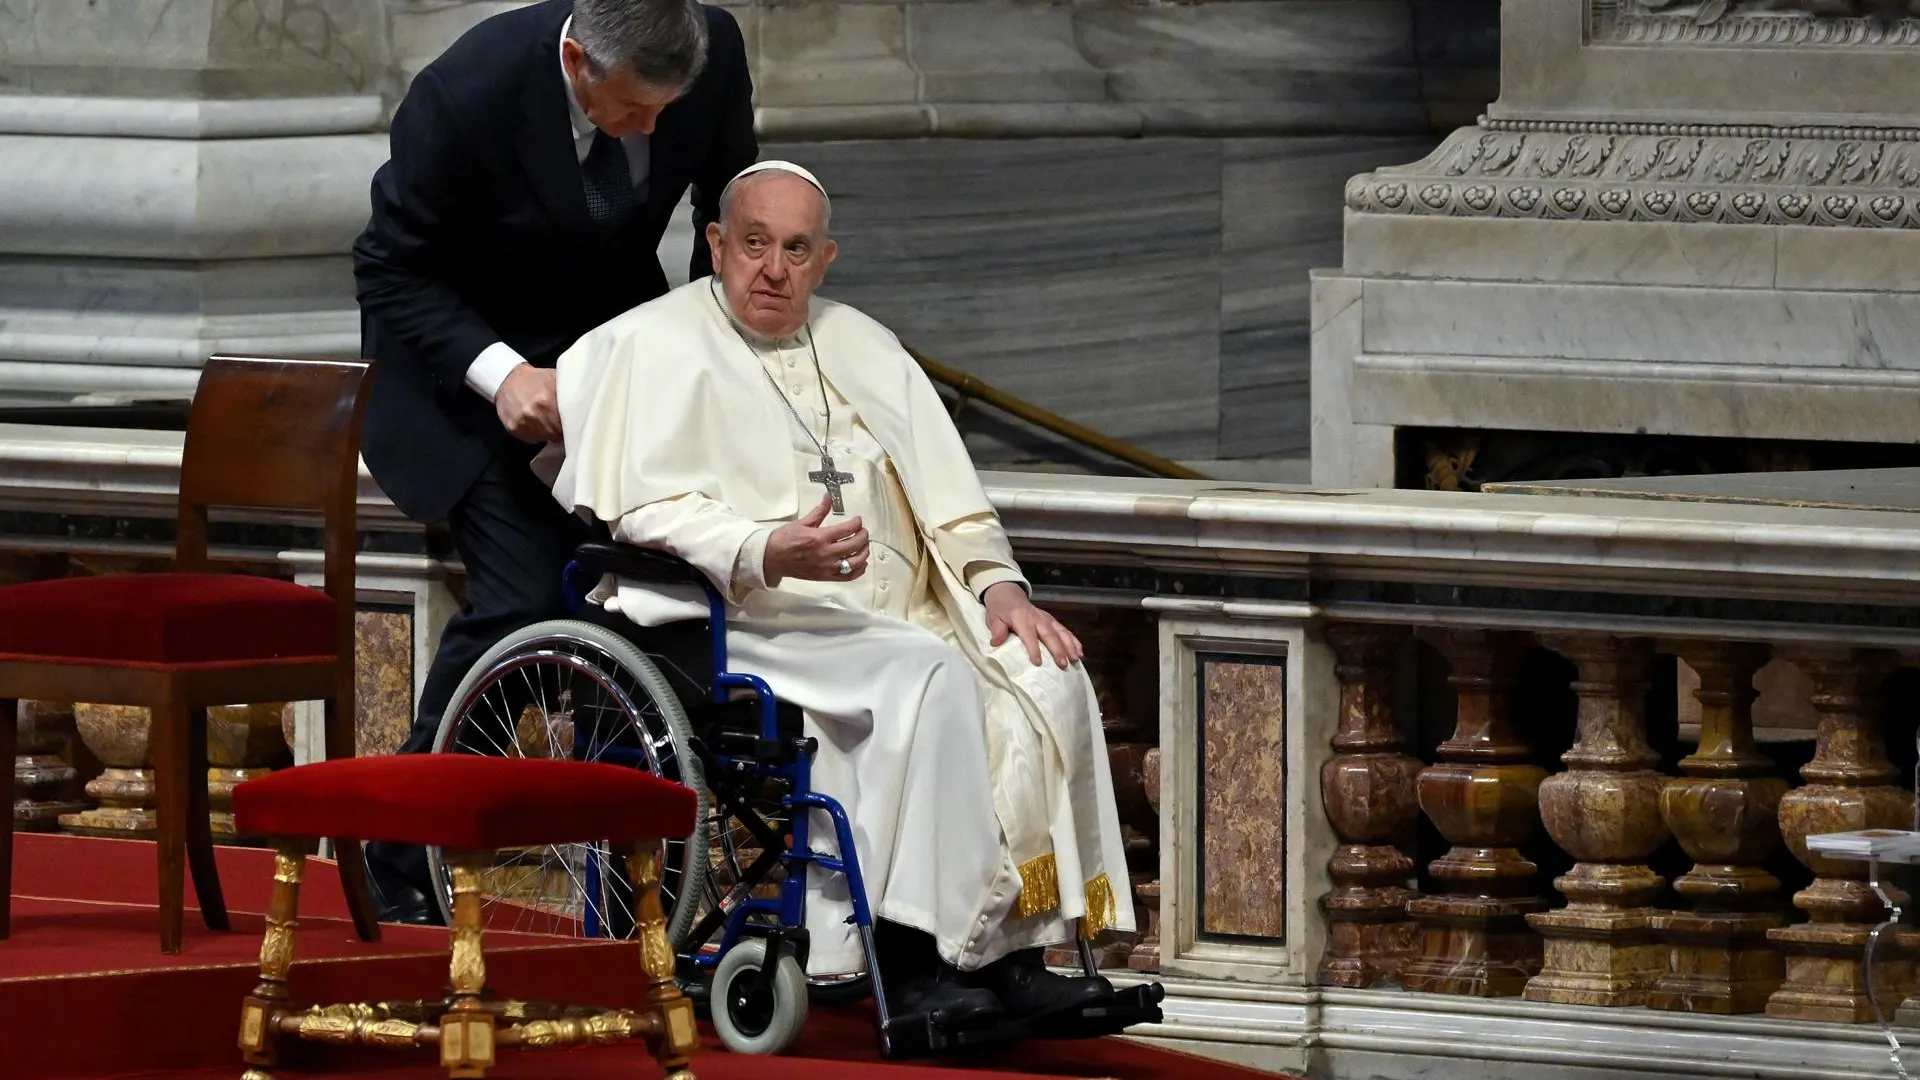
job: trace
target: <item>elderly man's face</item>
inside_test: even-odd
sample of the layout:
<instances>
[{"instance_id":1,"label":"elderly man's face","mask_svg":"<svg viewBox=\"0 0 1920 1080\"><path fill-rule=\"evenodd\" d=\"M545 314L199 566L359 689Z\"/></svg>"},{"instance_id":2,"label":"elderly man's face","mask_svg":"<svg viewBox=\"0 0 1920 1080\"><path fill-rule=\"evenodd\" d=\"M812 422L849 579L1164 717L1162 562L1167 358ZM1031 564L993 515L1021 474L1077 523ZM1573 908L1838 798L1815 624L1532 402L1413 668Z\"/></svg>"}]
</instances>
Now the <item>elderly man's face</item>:
<instances>
[{"instance_id":1,"label":"elderly man's face","mask_svg":"<svg viewBox=\"0 0 1920 1080\"><path fill-rule=\"evenodd\" d=\"M836 255L838 247L825 235L823 198L812 185L791 173L769 172L736 191L724 224L711 223L706 230L714 265L732 314L744 325L758 333L776 337L790 336L806 323L811 298Z\"/></svg>"}]
</instances>

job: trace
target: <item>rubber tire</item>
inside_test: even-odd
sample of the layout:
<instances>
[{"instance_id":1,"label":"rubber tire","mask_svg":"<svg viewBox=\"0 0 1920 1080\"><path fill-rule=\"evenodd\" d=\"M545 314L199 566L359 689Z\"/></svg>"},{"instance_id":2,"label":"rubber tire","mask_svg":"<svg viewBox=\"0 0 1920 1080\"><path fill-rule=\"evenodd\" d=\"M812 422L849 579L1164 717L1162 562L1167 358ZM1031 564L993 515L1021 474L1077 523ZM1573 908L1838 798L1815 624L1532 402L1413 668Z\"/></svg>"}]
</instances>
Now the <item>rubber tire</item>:
<instances>
[{"instance_id":1,"label":"rubber tire","mask_svg":"<svg viewBox=\"0 0 1920 1080\"><path fill-rule=\"evenodd\" d=\"M710 864L708 832L711 796L706 787L699 758L693 751L693 730L676 694L654 663L623 637L600 626L578 620L548 620L510 633L476 660L454 692L437 729L431 752L448 752L441 749L451 738L462 704L496 663L534 642L558 636L579 638L608 654L640 682L660 712L684 772L680 782L694 790L698 799L695 833L687 839L689 857L682 869L681 898L697 897L704 891ZM677 902L667 916L668 942L678 950L692 927L698 904ZM444 860L439 846L427 848L434 899L449 926L452 914L442 886Z\"/></svg>"},{"instance_id":2,"label":"rubber tire","mask_svg":"<svg viewBox=\"0 0 1920 1080\"><path fill-rule=\"evenodd\" d=\"M767 941L758 938L739 941L722 959L714 977L710 999L711 1019L717 1034L728 1049L736 1053L764 1056L777 1055L792 1045L805 1027L809 1003L807 978L792 954L782 954L773 980L774 1002L773 1015L765 1029L754 1035L743 1033L735 1027L730 1006L731 988L736 979L756 975L766 965Z\"/></svg>"}]
</instances>

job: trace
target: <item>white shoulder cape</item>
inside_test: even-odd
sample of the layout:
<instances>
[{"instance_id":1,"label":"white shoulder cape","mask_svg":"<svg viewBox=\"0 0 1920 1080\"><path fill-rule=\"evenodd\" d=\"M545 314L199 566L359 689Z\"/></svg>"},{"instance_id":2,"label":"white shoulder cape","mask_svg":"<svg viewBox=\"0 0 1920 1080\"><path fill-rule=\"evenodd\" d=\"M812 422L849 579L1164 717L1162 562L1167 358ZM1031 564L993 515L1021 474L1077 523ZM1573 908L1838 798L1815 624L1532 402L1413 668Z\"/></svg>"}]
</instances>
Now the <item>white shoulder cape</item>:
<instances>
[{"instance_id":1,"label":"white shoulder cape","mask_svg":"<svg viewBox=\"0 0 1920 1080\"><path fill-rule=\"evenodd\" d=\"M805 511L790 468L793 417L772 388L759 358L720 312L703 277L622 315L583 336L557 362L557 396L565 456L552 488L562 506L611 523L642 505L690 493L704 495L757 522L790 519ZM852 307L814 297L811 325L823 374L848 401L893 461L922 532L991 509L971 460L929 379L889 330Z\"/></svg>"}]
</instances>

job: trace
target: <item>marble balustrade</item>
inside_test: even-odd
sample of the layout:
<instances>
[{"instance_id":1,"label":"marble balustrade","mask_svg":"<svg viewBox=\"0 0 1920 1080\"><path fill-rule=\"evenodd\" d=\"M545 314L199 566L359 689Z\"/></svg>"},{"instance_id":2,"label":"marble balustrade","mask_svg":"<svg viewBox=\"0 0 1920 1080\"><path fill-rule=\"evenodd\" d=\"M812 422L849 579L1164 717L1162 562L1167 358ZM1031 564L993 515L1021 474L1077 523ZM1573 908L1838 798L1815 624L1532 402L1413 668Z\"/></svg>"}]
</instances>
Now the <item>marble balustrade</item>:
<instances>
[{"instance_id":1,"label":"marble balustrade","mask_svg":"<svg viewBox=\"0 0 1920 1080\"><path fill-rule=\"evenodd\" d=\"M1910 569L1920 538L1905 513L1528 495L1316 488L992 472L983 475L1040 597L1093 644L1141 934L1102 941L1103 964L1118 980L1159 977L1170 989L1166 1021L1140 1036L1212 1056L1333 1077L1416 1077L1448 1058L1484 1077L1594 1076L1623 1067L1647 1076L1862 1077L1887 1062L1861 983L1864 936L1879 916L1859 865L1806 858L1807 834L1909 821L1915 678L1903 665L1920 655L1920 587ZM0 572L13 579L157 565L167 547L178 435L0 427ZM458 601L460 568L368 485L362 493L361 751L387 752L402 731L437 628ZM220 524L215 543L242 566L313 582L318 567L311 522L269 516ZM1883 938L1877 967L1883 1010L1905 1014L1919 940L1898 931ZM314 719L296 704L292 742L298 759L313 756Z\"/></svg>"}]
</instances>

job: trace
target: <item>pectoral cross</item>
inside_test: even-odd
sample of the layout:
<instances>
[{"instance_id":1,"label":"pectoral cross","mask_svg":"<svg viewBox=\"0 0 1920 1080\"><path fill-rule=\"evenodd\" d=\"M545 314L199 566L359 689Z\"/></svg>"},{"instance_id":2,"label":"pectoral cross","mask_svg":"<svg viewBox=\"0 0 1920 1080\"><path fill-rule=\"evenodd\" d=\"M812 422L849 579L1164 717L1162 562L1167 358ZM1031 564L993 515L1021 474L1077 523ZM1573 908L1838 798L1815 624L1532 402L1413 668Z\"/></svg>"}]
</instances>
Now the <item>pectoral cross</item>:
<instances>
[{"instance_id":1,"label":"pectoral cross","mask_svg":"<svg viewBox=\"0 0 1920 1080\"><path fill-rule=\"evenodd\" d=\"M807 474L807 480L823 485L830 493L832 513L843 514L845 510L841 488L853 484L855 479L852 474L836 471L834 460L831 455L823 452L821 456L821 469Z\"/></svg>"}]
</instances>

